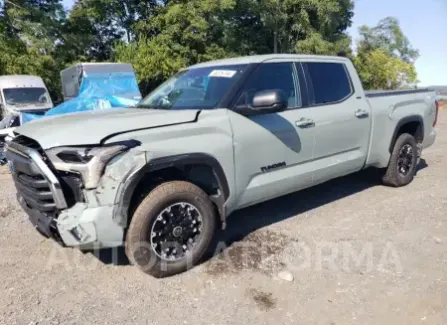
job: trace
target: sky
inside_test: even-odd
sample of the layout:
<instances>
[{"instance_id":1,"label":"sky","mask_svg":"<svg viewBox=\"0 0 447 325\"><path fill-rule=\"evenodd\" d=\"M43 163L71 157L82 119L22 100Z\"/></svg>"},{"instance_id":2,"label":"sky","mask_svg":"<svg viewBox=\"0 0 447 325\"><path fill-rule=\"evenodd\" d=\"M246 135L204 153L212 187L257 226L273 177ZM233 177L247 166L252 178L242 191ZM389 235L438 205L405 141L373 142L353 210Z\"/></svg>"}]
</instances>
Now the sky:
<instances>
[{"instance_id":1,"label":"sky","mask_svg":"<svg viewBox=\"0 0 447 325\"><path fill-rule=\"evenodd\" d=\"M420 51L420 56L416 63L416 68L420 82L419 86L447 85L447 0L355 0L355 7L352 27L348 31L354 42L358 37L358 28L363 25L373 26L377 25L378 21L388 16L392 16L396 18L400 21L401 28L414 47ZM74 0L63 0L65 6L68 10L72 5Z\"/></svg>"},{"instance_id":2,"label":"sky","mask_svg":"<svg viewBox=\"0 0 447 325\"><path fill-rule=\"evenodd\" d=\"M378 21L388 16L392 16L398 19L404 33L410 41L414 48L420 50L420 56L415 64L421 86L447 85L447 0L355 0L355 7L354 11L353 26L348 30L354 41L358 36L358 28L363 25L373 26L377 25Z\"/></svg>"}]
</instances>

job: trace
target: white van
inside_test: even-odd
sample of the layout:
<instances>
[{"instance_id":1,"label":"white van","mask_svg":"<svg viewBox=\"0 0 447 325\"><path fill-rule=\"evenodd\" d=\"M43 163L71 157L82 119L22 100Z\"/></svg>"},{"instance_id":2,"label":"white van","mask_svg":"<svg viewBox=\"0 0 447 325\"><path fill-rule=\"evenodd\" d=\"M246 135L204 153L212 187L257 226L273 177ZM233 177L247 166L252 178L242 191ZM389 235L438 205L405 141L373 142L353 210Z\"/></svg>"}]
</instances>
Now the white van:
<instances>
[{"instance_id":1,"label":"white van","mask_svg":"<svg viewBox=\"0 0 447 325\"><path fill-rule=\"evenodd\" d=\"M53 104L45 84L41 78L37 76L23 75L6 75L4 76L0 76L0 95L1 117L2 118L9 115L19 115L19 113L27 113L42 114L53 107Z\"/></svg>"}]
</instances>

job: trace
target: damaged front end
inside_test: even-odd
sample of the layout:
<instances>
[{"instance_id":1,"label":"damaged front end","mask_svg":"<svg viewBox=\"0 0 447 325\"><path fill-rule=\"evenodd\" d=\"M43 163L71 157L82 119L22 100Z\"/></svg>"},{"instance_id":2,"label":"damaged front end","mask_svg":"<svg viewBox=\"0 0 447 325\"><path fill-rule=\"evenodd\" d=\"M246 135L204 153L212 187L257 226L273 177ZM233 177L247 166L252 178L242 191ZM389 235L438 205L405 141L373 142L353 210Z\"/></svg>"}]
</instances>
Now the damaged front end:
<instances>
[{"instance_id":1,"label":"damaged front end","mask_svg":"<svg viewBox=\"0 0 447 325\"><path fill-rule=\"evenodd\" d=\"M44 151L36 141L23 136L18 136L7 146L7 156L11 164L20 204L29 216L31 221L40 232L49 237L53 237L68 246L78 246L84 249L107 247L114 247L122 245L124 226L112 218L119 190L130 176L146 164L146 154L138 149L139 142L133 140L99 146L79 147L57 147Z\"/></svg>"}]
</instances>

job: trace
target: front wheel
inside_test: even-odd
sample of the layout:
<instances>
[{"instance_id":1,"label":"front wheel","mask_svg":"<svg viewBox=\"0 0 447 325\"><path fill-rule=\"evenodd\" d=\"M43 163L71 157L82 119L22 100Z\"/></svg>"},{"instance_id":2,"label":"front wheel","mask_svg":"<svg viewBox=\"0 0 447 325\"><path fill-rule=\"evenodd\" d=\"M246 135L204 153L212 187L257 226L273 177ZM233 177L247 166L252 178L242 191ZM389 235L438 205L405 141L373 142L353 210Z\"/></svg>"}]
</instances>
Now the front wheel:
<instances>
[{"instance_id":1,"label":"front wheel","mask_svg":"<svg viewBox=\"0 0 447 325\"><path fill-rule=\"evenodd\" d=\"M415 139L412 135L405 133L399 136L394 146L390 159L390 161L382 180L385 185L396 187L404 186L412 182L416 171L419 153L419 149Z\"/></svg>"},{"instance_id":2,"label":"front wheel","mask_svg":"<svg viewBox=\"0 0 447 325\"><path fill-rule=\"evenodd\" d=\"M207 194L194 184L182 181L174 181L164 183L156 187L141 203L136 210L129 227L126 240L126 253L130 261L144 272L156 277L163 277L172 275L182 272L195 265L203 257L209 246L216 228L216 218L214 208Z\"/></svg>"}]
</instances>

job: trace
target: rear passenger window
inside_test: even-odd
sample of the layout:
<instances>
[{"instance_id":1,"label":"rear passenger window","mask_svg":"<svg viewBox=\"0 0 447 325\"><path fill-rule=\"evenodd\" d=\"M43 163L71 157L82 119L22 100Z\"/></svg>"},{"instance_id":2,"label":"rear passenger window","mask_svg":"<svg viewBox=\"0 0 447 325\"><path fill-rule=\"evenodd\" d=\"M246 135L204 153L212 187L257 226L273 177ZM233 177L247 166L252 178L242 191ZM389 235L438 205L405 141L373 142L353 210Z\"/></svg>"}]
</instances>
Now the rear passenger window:
<instances>
[{"instance_id":1,"label":"rear passenger window","mask_svg":"<svg viewBox=\"0 0 447 325\"><path fill-rule=\"evenodd\" d=\"M344 64L338 63L309 62L305 63L311 83L313 91L314 105L338 102L346 98L352 94L352 90L351 83Z\"/></svg>"}]
</instances>

